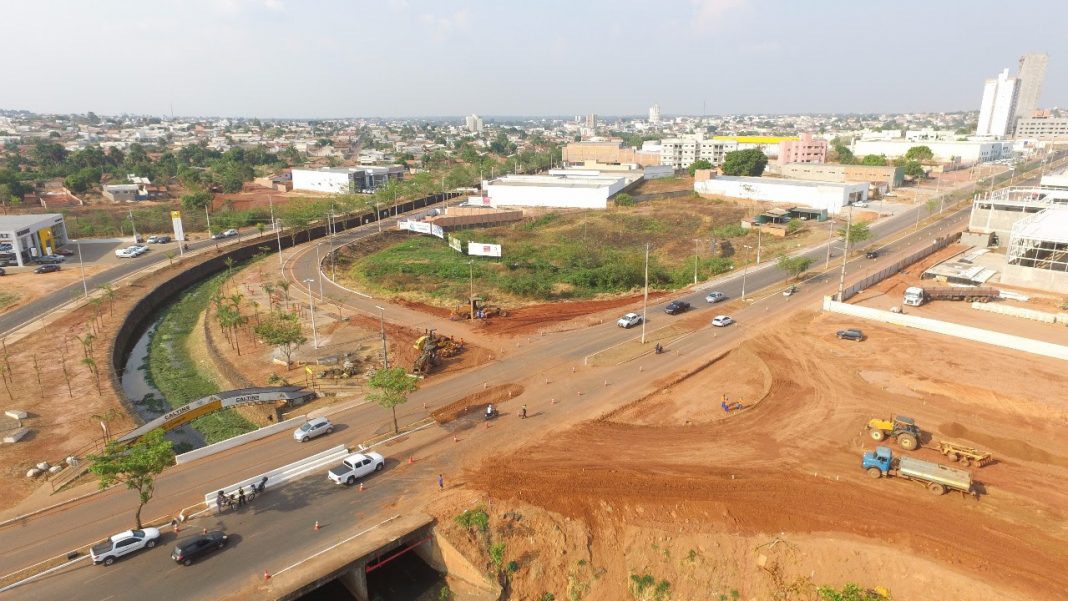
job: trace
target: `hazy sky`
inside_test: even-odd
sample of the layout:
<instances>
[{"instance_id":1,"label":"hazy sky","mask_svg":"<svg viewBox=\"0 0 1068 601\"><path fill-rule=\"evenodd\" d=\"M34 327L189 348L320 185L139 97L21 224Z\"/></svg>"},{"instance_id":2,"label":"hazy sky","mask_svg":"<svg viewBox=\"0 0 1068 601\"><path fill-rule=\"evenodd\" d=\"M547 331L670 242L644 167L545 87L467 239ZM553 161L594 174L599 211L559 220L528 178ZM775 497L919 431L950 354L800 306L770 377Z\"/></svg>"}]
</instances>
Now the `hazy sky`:
<instances>
[{"instance_id":1,"label":"hazy sky","mask_svg":"<svg viewBox=\"0 0 1068 601\"><path fill-rule=\"evenodd\" d=\"M365 0L0 0L0 108L47 112L168 114L172 103L175 114L274 117L354 117L358 116L642 114L657 101L665 115L710 113L895 112L978 109L983 80L1016 63L1024 51L1045 51L1052 57L1039 104L1050 107L1068 102L1068 3L1063 0L893 0Z\"/></svg>"}]
</instances>

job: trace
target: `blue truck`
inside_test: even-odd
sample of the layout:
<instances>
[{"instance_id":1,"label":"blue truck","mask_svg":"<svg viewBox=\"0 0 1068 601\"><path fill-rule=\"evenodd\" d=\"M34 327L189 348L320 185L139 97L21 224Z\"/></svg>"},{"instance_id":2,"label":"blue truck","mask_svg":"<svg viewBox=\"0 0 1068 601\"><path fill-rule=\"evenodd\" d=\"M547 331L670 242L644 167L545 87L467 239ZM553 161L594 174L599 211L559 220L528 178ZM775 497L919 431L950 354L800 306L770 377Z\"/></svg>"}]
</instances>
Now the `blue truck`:
<instances>
[{"instance_id":1,"label":"blue truck","mask_svg":"<svg viewBox=\"0 0 1068 601\"><path fill-rule=\"evenodd\" d=\"M905 456L895 457L889 447L879 446L873 451L865 451L861 465L871 478L896 477L921 483L927 488L930 493L937 496L944 494L950 489L966 494L976 495L970 472L923 460Z\"/></svg>"}]
</instances>

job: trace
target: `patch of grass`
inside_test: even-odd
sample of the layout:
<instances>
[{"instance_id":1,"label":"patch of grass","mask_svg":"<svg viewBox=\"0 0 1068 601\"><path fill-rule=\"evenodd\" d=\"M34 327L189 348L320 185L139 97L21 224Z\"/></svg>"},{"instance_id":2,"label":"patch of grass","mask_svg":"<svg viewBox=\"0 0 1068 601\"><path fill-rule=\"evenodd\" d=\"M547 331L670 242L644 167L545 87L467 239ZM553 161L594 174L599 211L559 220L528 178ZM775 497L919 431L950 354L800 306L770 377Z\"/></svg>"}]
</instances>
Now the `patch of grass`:
<instances>
[{"instance_id":1,"label":"patch of grass","mask_svg":"<svg viewBox=\"0 0 1068 601\"><path fill-rule=\"evenodd\" d=\"M488 531L488 515L483 507L480 506L473 509L465 511L454 518L455 522L462 527L469 529L477 527L480 531L484 532Z\"/></svg>"},{"instance_id":2,"label":"patch of grass","mask_svg":"<svg viewBox=\"0 0 1068 601\"><path fill-rule=\"evenodd\" d=\"M6 291L2 291L0 294L0 310L4 309L15 304L19 300L20 296L18 293L14 292Z\"/></svg>"},{"instance_id":3,"label":"patch of grass","mask_svg":"<svg viewBox=\"0 0 1068 601\"><path fill-rule=\"evenodd\" d=\"M198 321L199 317L207 307L213 294L219 289L226 277L224 273L215 276L186 291L179 300L165 309L151 338L149 349L147 378L151 384L161 392L167 405L173 408L181 406L202 397L218 392L219 388L215 382L197 369L197 361L188 353L185 343ZM191 422L192 427L202 434L207 445L256 429L254 425L232 410L223 410L201 417Z\"/></svg>"},{"instance_id":4,"label":"patch of grass","mask_svg":"<svg viewBox=\"0 0 1068 601\"><path fill-rule=\"evenodd\" d=\"M506 546L504 542L498 542L491 545L489 549L489 554L492 564L499 569L500 569L503 563Z\"/></svg>"},{"instance_id":5,"label":"patch of grass","mask_svg":"<svg viewBox=\"0 0 1068 601\"><path fill-rule=\"evenodd\" d=\"M451 307L464 303L472 288L486 299L497 303L514 299L544 301L633 292L644 286L645 243L650 243L649 286L659 290L677 289L693 283L694 253L698 252L698 278L707 279L730 270L739 258L712 257L707 242L714 237L720 243L750 235L736 224L745 212L739 208L701 200L685 199L643 204L639 206L598 211L552 212L514 224L451 234L460 239L503 245L503 259L471 257L454 251L443 241L431 236L411 236L398 239L364 256L354 257L346 269L347 276L365 290ZM694 240L703 241L696 249Z\"/></svg>"}]
</instances>

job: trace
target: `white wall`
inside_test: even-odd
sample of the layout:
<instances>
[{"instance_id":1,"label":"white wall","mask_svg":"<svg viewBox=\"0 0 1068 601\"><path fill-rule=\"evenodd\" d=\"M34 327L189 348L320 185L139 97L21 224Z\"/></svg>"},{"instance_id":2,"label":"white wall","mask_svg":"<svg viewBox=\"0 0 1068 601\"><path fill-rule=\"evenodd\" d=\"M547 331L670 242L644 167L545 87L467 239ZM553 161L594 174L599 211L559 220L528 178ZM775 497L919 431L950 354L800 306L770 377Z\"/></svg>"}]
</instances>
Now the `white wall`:
<instances>
[{"instance_id":1,"label":"white wall","mask_svg":"<svg viewBox=\"0 0 1068 601\"><path fill-rule=\"evenodd\" d=\"M720 177L694 183L694 190L698 193L797 205L827 210L830 215L838 214L847 203L850 193L859 193L861 199L866 200L869 184L865 183L853 184L840 184L810 185L792 184L787 180L778 180L770 179L763 181L759 178L750 178L734 179Z\"/></svg>"},{"instance_id":2,"label":"white wall","mask_svg":"<svg viewBox=\"0 0 1068 601\"><path fill-rule=\"evenodd\" d=\"M334 193L349 193L349 177L347 173L314 170L292 169L294 190L301 190Z\"/></svg>"},{"instance_id":3,"label":"white wall","mask_svg":"<svg viewBox=\"0 0 1068 601\"><path fill-rule=\"evenodd\" d=\"M854 144L852 149L855 155L859 157L869 154L884 154L890 158L900 157L905 155L910 148L921 145L928 146L932 151L936 160L948 161L958 156L963 163L983 162L1000 159L1012 143L991 141L983 142L974 141L958 142L934 141L911 142L900 141L858 140Z\"/></svg>"},{"instance_id":4,"label":"white wall","mask_svg":"<svg viewBox=\"0 0 1068 601\"><path fill-rule=\"evenodd\" d=\"M1064 360L1068 360L1068 346L1059 345L989 330L905 314L899 314L872 308L833 301L830 297L824 297L823 310L891 324L914 328L974 341Z\"/></svg>"},{"instance_id":5,"label":"white wall","mask_svg":"<svg viewBox=\"0 0 1068 601\"><path fill-rule=\"evenodd\" d=\"M626 183L625 179L619 178L603 186L593 187L570 187L546 185L513 185L488 183L486 189L492 205L496 207L511 206L535 206L557 208L580 208L603 209L607 208L607 199L625 187Z\"/></svg>"}]
</instances>

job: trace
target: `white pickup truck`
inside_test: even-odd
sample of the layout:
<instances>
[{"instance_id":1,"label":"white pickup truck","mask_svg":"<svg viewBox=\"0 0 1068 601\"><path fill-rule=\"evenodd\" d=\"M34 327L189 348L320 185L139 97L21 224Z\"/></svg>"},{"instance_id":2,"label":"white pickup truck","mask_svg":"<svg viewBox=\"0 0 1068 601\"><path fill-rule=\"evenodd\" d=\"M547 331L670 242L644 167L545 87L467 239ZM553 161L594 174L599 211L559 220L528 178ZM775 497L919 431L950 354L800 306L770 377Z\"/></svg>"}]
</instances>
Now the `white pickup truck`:
<instances>
[{"instance_id":1,"label":"white pickup truck","mask_svg":"<svg viewBox=\"0 0 1068 601\"><path fill-rule=\"evenodd\" d=\"M90 552L94 564L102 563L106 566L110 566L118 558L142 549L154 547L160 537L160 531L155 528L146 528L137 530L129 530L115 535L104 541L91 547Z\"/></svg>"},{"instance_id":2,"label":"white pickup truck","mask_svg":"<svg viewBox=\"0 0 1068 601\"><path fill-rule=\"evenodd\" d=\"M328 475L329 479L338 484L354 484L357 479L374 472L380 471L384 466L384 460L383 455L373 452L355 453L345 457L340 466L330 469Z\"/></svg>"}]
</instances>

